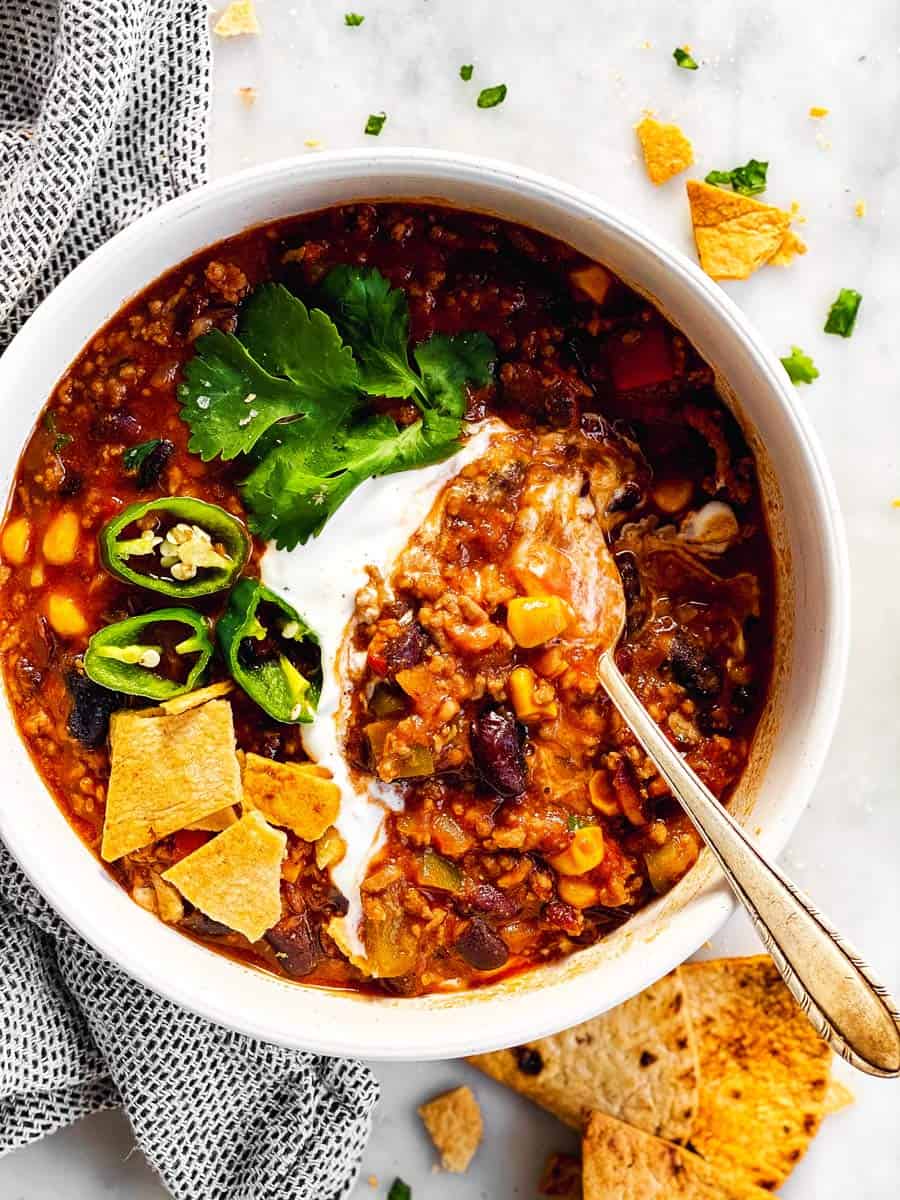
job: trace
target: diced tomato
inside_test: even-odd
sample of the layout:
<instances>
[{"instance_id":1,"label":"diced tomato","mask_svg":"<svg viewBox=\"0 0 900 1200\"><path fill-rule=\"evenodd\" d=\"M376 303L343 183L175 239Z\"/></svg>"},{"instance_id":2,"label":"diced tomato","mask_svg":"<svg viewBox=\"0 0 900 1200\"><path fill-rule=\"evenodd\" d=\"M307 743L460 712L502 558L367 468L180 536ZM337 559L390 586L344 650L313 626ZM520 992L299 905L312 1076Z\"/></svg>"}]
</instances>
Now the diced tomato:
<instances>
[{"instance_id":1,"label":"diced tomato","mask_svg":"<svg viewBox=\"0 0 900 1200\"><path fill-rule=\"evenodd\" d=\"M175 833L173 841L174 858L177 862L186 857L205 844L212 837L209 831L184 829Z\"/></svg>"},{"instance_id":2,"label":"diced tomato","mask_svg":"<svg viewBox=\"0 0 900 1200\"><path fill-rule=\"evenodd\" d=\"M616 391L627 391L664 382L672 378L674 371L670 341L666 329L657 322L615 336L609 343L609 358L612 380Z\"/></svg>"},{"instance_id":3,"label":"diced tomato","mask_svg":"<svg viewBox=\"0 0 900 1200\"><path fill-rule=\"evenodd\" d=\"M371 671L378 675L383 677L387 675L388 671L388 666L387 661L382 651L370 648L367 657L368 665Z\"/></svg>"}]
</instances>

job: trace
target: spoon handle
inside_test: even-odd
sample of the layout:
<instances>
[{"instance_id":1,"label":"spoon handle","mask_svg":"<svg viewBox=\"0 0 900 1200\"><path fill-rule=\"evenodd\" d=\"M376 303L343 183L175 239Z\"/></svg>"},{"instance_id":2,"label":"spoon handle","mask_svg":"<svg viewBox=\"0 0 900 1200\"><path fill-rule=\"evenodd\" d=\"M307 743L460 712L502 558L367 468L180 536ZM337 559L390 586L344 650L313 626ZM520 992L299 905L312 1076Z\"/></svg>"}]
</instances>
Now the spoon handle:
<instances>
[{"instance_id":1,"label":"spoon handle","mask_svg":"<svg viewBox=\"0 0 900 1200\"><path fill-rule=\"evenodd\" d=\"M719 863L729 883L746 910L791 993L821 1037L850 1064L868 1074L886 1077L900 1076L900 1015L893 1000L853 949L778 868L764 859L729 813L702 782L643 707L616 666L610 653L601 660L600 676L609 697L660 772Z\"/></svg>"}]
</instances>

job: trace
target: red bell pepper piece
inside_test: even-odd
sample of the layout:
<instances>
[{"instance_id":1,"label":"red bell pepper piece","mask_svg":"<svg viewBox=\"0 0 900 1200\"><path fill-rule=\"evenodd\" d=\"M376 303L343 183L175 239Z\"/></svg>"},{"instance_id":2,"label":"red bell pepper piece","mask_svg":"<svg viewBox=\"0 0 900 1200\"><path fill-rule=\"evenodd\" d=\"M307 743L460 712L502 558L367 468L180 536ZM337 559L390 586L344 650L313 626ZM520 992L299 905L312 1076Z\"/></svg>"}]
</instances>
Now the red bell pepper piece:
<instances>
[{"instance_id":1,"label":"red bell pepper piece","mask_svg":"<svg viewBox=\"0 0 900 1200\"><path fill-rule=\"evenodd\" d=\"M613 385L617 391L628 391L668 381L675 373L668 330L660 323L650 323L637 329L629 330L612 338L608 346L610 367Z\"/></svg>"}]
</instances>

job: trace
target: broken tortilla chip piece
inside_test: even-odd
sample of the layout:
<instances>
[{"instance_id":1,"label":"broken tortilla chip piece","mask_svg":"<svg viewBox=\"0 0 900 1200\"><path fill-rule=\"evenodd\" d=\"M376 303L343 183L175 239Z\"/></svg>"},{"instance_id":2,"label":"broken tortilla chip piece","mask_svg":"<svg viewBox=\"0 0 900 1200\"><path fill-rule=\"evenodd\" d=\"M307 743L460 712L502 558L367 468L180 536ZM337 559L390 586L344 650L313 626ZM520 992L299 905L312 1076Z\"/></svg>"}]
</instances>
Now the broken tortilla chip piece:
<instances>
[{"instance_id":1,"label":"broken tortilla chip piece","mask_svg":"<svg viewBox=\"0 0 900 1200\"><path fill-rule=\"evenodd\" d=\"M184 828L199 831L220 832L236 823L238 818L234 808L230 806L212 813L198 821L192 823Z\"/></svg>"},{"instance_id":2,"label":"broken tortilla chip piece","mask_svg":"<svg viewBox=\"0 0 900 1200\"><path fill-rule=\"evenodd\" d=\"M747 1184L773 1190L781 1184L805 1152L821 1123L829 1081L831 1053L794 1001L770 958L764 956L689 963L679 968L697 1040L699 1071L699 1104L690 1140L699 1155Z\"/></svg>"},{"instance_id":3,"label":"broken tortilla chip piece","mask_svg":"<svg viewBox=\"0 0 900 1200\"><path fill-rule=\"evenodd\" d=\"M474 1095L468 1087L463 1086L435 1098L418 1109L419 1114L436 1148L440 1154L442 1166L448 1171L459 1173L466 1171L482 1140L483 1126L480 1108Z\"/></svg>"},{"instance_id":4,"label":"broken tortilla chip piece","mask_svg":"<svg viewBox=\"0 0 900 1200\"><path fill-rule=\"evenodd\" d=\"M618 1007L573 1029L512 1049L472 1057L468 1060L482 1071L544 1107L573 1128L581 1129L590 1110L599 1110L622 1119L642 1130L673 1140L686 1140L691 1134L697 1103L698 1089L695 1046L682 983L674 972Z\"/></svg>"},{"instance_id":5,"label":"broken tortilla chip piece","mask_svg":"<svg viewBox=\"0 0 900 1200\"><path fill-rule=\"evenodd\" d=\"M257 941L281 918L280 874L287 841L286 834L271 827L259 812L250 812L235 824L180 861L163 874L164 881L175 886L188 901L210 918L242 934L251 942Z\"/></svg>"},{"instance_id":6,"label":"broken tortilla chip piece","mask_svg":"<svg viewBox=\"0 0 900 1200\"><path fill-rule=\"evenodd\" d=\"M103 860L112 862L241 800L241 785L231 707L226 700L214 700L181 713L119 711L112 716L110 724L110 770L101 853Z\"/></svg>"},{"instance_id":7,"label":"broken tortilla chip piece","mask_svg":"<svg viewBox=\"0 0 900 1200\"><path fill-rule=\"evenodd\" d=\"M689 180L686 185L697 251L703 270L714 279L745 279L781 252L789 231L792 214L753 198L696 180ZM806 248L799 238L793 238L785 248L782 265Z\"/></svg>"},{"instance_id":8,"label":"broken tortilla chip piece","mask_svg":"<svg viewBox=\"0 0 900 1200\"><path fill-rule=\"evenodd\" d=\"M255 8L254 0L232 0L219 17L213 29L214 34L220 37L226 38L244 35L254 35L260 33L260 28Z\"/></svg>"},{"instance_id":9,"label":"broken tortilla chip piece","mask_svg":"<svg viewBox=\"0 0 900 1200\"><path fill-rule=\"evenodd\" d=\"M235 689L232 680L224 680L162 702L157 711L169 714L177 714L199 706L211 700L222 698Z\"/></svg>"},{"instance_id":10,"label":"broken tortilla chip piece","mask_svg":"<svg viewBox=\"0 0 900 1200\"><path fill-rule=\"evenodd\" d=\"M798 256L805 254L807 250L806 245L793 230L789 229L786 233L777 251L769 261L769 265L784 266L788 265Z\"/></svg>"},{"instance_id":11,"label":"broken tortilla chip piece","mask_svg":"<svg viewBox=\"0 0 900 1200\"><path fill-rule=\"evenodd\" d=\"M690 1200L764 1200L772 1194L747 1184L706 1162L696 1154L639 1130L600 1113L593 1113L588 1124L583 1143L583 1200Z\"/></svg>"},{"instance_id":12,"label":"broken tortilla chip piece","mask_svg":"<svg viewBox=\"0 0 900 1200\"><path fill-rule=\"evenodd\" d=\"M654 185L660 185L692 165L694 161L692 144L680 128L673 124L663 124L648 114L635 128L642 150L648 176Z\"/></svg>"},{"instance_id":13,"label":"broken tortilla chip piece","mask_svg":"<svg viewBox=\"0 0 900 1200\"><path fill-rule=\"evenodd\" d=\"M245 809L257 809L273 824L290 829L305 841L316 841L334 822L339 811L340 793L338 786L315 764L273 761L252 753L246 753L243 765L243 793Z\"/></svg>"}]
</instances>

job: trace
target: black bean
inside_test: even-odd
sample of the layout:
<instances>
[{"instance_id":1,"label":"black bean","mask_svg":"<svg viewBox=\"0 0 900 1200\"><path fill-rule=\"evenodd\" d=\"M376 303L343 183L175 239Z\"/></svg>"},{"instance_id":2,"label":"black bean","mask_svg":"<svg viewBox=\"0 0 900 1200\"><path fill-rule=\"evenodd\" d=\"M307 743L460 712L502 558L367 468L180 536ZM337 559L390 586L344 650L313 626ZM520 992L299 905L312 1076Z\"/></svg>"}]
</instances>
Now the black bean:
<instances>
[{"instance_id":1,"label":"black bean","mask_svg":"<svg viewBox=\"0 0 900 1200\"><path fill-rule=\"evenodd\" d=\"M323 954L317 933L313 929L305 913L284 918L265 934L265 939L273 949L280 964L285 972L293 978L298 978L308 975L321 960Z\"/></svg>"},{"instance_id":2,"label":"black bean","mask_svg":"<svg viewBox=\"0 0 900 1200\"><path fill-rule=\"evenodd\" d=\"M95 440L106 443L120 443L132 441L141 435L142 429L139 421L123 407L104 412L93 421L91 428L91 435Z\"/></svg>"},{"instance_id":3,"label":"black bean","mask_svg":"<svg viewBox=\"0 0 900 1200\"><path fill-rule=\"evenodd\" d=\"M527 787L528 773L518 724L512 712L506 709L488 709L478 715L472 723L471 732L471 743L475 766L483 781L501 797L510 798L520 795Z\"/></svg>"},{"instance_id":4,"label":"black bean","mask_svg":"<svg viewBox=\"0 0 900 1200\"><path fill-rule=\"evenodd\" d=\"M495 970L505 965L509 956L508 948L502 938L483 920L476 916L469 924L455 943L456 951L471 965L481 971Z\"/></svg>"},{"instance_id":5,"label":"black bean","mask_svg":"<svg viewBox=\"0 0 900 1200\"><path fill-rule=\"evenodd\" d=\"M411 668L421 662L430 639L423 628L415 622L411 622L398 634L386 643L383 652L389 675L395 675L398 671Z\"/></svg>"},{"instance_id":6,"label":"black bean","mask_svg":"<svg viewBox=\"0 0 900 1200\"><path fill-rule=\"evenodd\" d=\"M145 490L157 484L175 449L174 443L166 439L162 439L146 456L140 464L137 474L137 481L139 489Z\"/></svg>"},{"instance_id":7,"label":"black bean","mask_svg":"<svg viewBox=\"0 0 900 1200\"><path fill-rule=\"evenodd\" d=\"M530 1076L536 1076L540 1074L544 1066L543 1058L539 1051L529 1046L513 1047L512 1052L515 1056L518 1069L521 1073Z\"/></svg>"},{"instance_id":8,"label":"black bean","mask_svg":"<svg viewBox=\"0 0 900 1200\"><path fill-rule=\"evenodd\" d=\"M112 713L125 705L126 699L119 693L102 687L91 680L79 670L72 668L66 676L66 684L73 702L67 725L69 734L87 748L97 748L105 741L108 734L109 720Z\"/></svg>"},{"instance_id":9,"label":"black bean","mask_svg":"<svg viewBox=\"0 0 900 1200\"><path fill-rule=\"evenodd\" d=\"M718 695L722 687L722 679L720 671L714 662L694 640L678 634L671 643L668 659L674 679L695 699L708 699Z\"/></svg>"}]
</instances>

